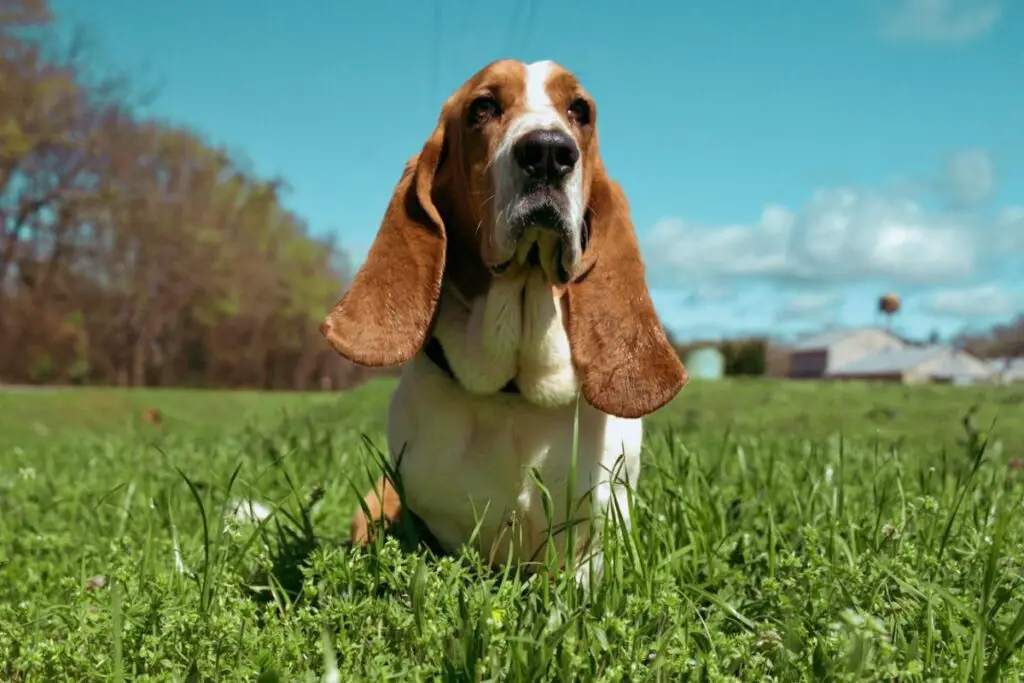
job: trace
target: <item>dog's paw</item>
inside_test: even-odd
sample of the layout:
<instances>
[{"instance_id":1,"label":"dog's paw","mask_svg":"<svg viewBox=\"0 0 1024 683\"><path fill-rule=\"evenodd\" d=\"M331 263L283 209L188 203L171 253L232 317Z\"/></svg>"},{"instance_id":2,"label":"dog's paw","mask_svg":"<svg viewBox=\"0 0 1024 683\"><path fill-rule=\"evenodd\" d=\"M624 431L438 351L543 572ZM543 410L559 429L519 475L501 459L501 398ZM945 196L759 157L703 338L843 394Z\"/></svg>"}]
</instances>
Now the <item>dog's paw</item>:
<instances>
[{"instance_id":1,"label":"dog's paw","mask_svg":"<svg viewBox=\"0 0 1024 683\"><path fill-rule=\"evenodd\" d=\"M355 544L364 545L372 541L374 532L378 527L382 526L386 529L400 520L401 516L401 502L397 492L389 481L382 476L376 483L372 490L365 495L363 501L370 513L368 516L362 507L358 508L354 514L350 523L350 539Z\"/></svg>"}]
</instances>

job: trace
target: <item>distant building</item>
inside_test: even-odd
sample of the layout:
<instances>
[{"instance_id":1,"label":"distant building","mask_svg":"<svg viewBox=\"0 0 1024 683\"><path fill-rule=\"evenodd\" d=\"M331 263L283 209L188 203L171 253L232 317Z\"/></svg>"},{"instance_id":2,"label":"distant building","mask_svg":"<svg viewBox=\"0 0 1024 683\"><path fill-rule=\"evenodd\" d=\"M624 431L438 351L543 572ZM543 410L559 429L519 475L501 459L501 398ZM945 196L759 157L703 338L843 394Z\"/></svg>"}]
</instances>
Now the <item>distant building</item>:
<instances>
[{"instance_id":1,"label":"distant building","mask_svg":"<svg viewBox=\"0 0 1024 683\"><path fill-rule=\"evenodd\" d=\"M714 380L721 379L724 375L725 360L722 351L712 346L708 346L695 349L688 354L684 361L688 374L691 378L698 379Z\"/></svg>"},{"instance_id":2,"label":"distant building","mask_svg":"<svg viewBox=\"0 0 1024 683\"><path fill-rule=\"evenodd\" d=\"M900 349L908 346L901 338L887 331L876 328L861 328L857 329L828 331L799 340L791 348L789 371L789 378L821 378L839 368L876 352L888 349Z\"/></svg>"},{"instance_id":3,"label":"distant building","mask_svg":"<svg viewBox=\"0 0 1024 683\"><path fill-rule=\"evenodd\" d=\"M987 363L990 370L993 374L994 381L1005 384L1020 382L1024 382L1024 358L999 358L995 359L989 359Z\"/></svg>"},{"instance_id":4,"label":"distant building","mask_svg":"<svg viewBox=\"0 0 1024 683\"><path fill-rule=\"evenodd\" d=\"M967 352L944 344L912 345L890 332L876 328L862 328L852 330L832 331L812 336L796 343L791 357L789 377L797 378L886 380L906 383L935 382L963 384L992 380L993 374L990 365Z\"/></svg>"},{"instance_id":5,"label":"distant building","mask_svg":"<svg viewBox=\"0 0 1024 683\"><path fill-rule=\"evenodd\" d=\"M866 379L895 381L909 384L928 382L967 384L991 380L992 374L988 364L967 352L943 344L896 349L888 349L873 353L829 372L826 376L833 379Z\"/></svg>"}]
</instances>

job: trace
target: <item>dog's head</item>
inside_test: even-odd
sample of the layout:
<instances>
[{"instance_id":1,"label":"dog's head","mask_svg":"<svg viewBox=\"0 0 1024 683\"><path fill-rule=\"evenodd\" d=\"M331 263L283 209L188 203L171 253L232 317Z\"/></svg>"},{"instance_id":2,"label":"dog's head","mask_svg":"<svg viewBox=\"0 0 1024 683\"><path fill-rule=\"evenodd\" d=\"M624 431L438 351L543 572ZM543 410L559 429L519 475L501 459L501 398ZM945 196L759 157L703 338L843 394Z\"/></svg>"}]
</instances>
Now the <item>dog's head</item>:
<instances>
[{"instance_id":1,"label":"dog's head","mask_svg":"<svg viewBox=\"0 0 1024 683\"><path fill-rule=\"evenodd\" d=\"M445 278L466 298L482 294L514 264L536 263L568 302L567 325L574 365L581 374L583 395L592 405L610 414L633 418L650 413L671 400L686 382L686 372L667 340L651 302L627 201L620 187L607 176L598 151L596 103L571 72L551 62L528 64L507 60L492 63L473 76L446 101L433 132L418 155L409 161L398 183L370 252L348 291L320 327L332 346L347 359L368 366L392 366L408 361L425 345Z\"/></svg>"}]
</instances>

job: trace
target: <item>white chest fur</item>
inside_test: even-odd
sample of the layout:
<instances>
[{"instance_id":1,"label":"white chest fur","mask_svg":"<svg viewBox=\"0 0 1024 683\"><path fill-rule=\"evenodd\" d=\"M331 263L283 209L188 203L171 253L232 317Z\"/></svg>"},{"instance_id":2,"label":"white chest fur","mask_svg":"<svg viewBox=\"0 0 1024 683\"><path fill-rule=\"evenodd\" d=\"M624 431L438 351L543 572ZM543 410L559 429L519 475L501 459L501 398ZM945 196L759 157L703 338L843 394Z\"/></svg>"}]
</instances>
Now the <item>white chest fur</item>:
<instances>
[{"instance_id":1,"label":"white chest fur","mask_svg":"<svg viewBox=\"0 0 1024 683\"><path fill-rule=\"evenodd\" d=\"M564 558L567 486L571 469L576 398L580 391L558 302L540 273L533 272L515 279L496 282L487 295L466 304L448 291L442 298L435 334L441 342L458 385L422 354L405 368L389 409L388 430L389 447L395 462L401 453L400 471L407 506L423 520L447 551L471 542L493 563L540 561L551 528L560 558ZM587 541L598 554L594 566L600 566L597 524L614 497L625 522L629 522L623 483L635 486L639 474L642 420L615 418L599 411L579 398L576 476L571 514L578 541ZM551 526L533 469L550 495ZM513 377L520 389L520 395L499 392Z\"/></svg>"}]
</instances>

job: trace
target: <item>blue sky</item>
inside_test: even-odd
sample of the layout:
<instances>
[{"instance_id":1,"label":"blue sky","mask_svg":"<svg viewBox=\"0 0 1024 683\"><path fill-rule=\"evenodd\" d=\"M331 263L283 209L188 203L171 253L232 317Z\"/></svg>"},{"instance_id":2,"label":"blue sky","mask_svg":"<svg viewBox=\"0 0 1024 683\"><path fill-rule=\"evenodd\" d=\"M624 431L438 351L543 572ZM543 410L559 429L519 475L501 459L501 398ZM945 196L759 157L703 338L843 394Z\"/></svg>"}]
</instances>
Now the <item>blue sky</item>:
<instances>
[{"instance_id":1,"label":"blue sky","mask_svg":"<svg viewBox=\"0 0 1024 683\"><path fill-rule=\"evenodd\" d=\"M172 4L129 0L54 0L64 26L87 26L103 65L129 72L143 88L159 87L151 111L205 131L212 140L242 150L262 173L282 175L293 187L287 202L319 232L335 232L357 265L365 254L403 164L427 138L445 96L493 58L554 59L577 73L599 104L603 157L630 197L656 304L667 325L682 339L762 332L785 336L826 326L872 324L878 295L890 290L902 294L904 310L894 326L908 334L949 333L1006 319L1024 310L1024 6L1007 0L704 0L700 2L477 3L466 0L382 0L366 3L314 0L289 5L271 0L178 0Z\"/></svg>"}]
</instances>

